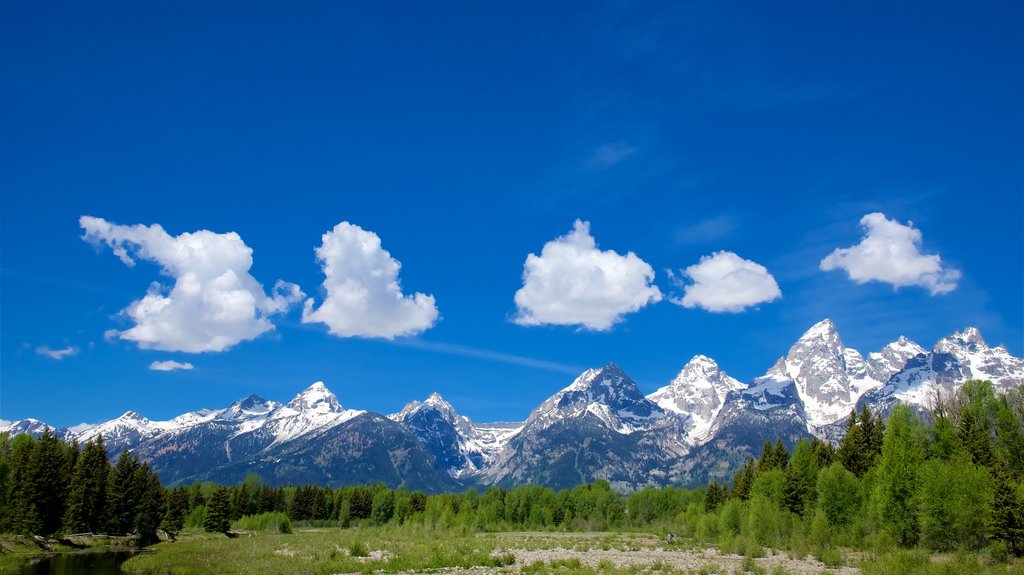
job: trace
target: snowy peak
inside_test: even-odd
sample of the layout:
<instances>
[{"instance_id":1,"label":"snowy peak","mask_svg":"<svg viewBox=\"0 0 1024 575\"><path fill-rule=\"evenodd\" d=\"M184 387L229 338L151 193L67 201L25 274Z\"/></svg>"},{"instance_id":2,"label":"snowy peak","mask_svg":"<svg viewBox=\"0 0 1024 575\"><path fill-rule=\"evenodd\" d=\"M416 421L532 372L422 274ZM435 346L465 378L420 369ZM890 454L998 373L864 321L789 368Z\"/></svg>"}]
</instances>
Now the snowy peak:
<instances>
[{"instance_id":1,"label":"snowy peak","mask_svg":"<svg viewBox=\"0 0 1024 575\"><path fill-rule=\"evenodd\" d=\"M969 327L961 331L955 332L949 336L942 338L936 345L933 351L951 353L962 352L975 353L984 351L989 349L977 328L973 327Z\"/></svg>"},{"instance_id":2,"label":"snowy peak","mask_svg":"<svg viewBox=\"0 0 1024 575\"><path fill-rule=\"evenodd\" d=\"M729 392L743 389L744 385L722 371L714 360L702 355L698 355L691 359L670 383L646 397L665 410L679 414L687 417L685 428L690 435L699 439L707 433L722 407Z\"/></svg>"},{"instance_id":3,"label":"snowy peak","mask_svg":"<svg viewBox=\"0 0 1024 575\"><path fill-rule=\"evenodd\" d=\"M786 370L792 380L796 382L798 390L808 405L809 413L820 411L830 411L832 406L842 403L844 412L851 403L849 379L846 362L846 350L833 323L827 319L816 324L803 334L786 356ZM820 413L826 418L831 416Z\"/></svg>"},{"instance_id":4,"label":"snowy peak","mask_svg":"<svg viewBox=\"0 0 1024 575\"><path fill-rule=\"evenodd\" d=\"M825 342L826 345L842 347L837 329L832 320L826 318L810 327L798 340L797 344L811 342Z\"/></svg>"},{"instance_id":5,"label":"snowy peak","mask_svg":"<svg viewBox=\"0 0 1024 575\"><path fill-rule=\"evenodd\" d=\"M867 374L871 379L884 384L895 374L904 368L909 360L918 356L926 354L926 350L916 343L901 335L898 340L887 345L878 352L870 353L867 360Z\"/></svg>"},{"instance_id":6,"label":"snowy peak","mask_svg":"<svg viewBox=\"0 0 1024 575\"><path fill-rule=\"evenodd\" d=\"M263 398L255 394L235 402L230 406L217 414L218 419L225 420L240 420L267 416L270 412L281 406L281 404Z\"/></svg>"},{"instance_id":7,"label":"snowy peak","mask_svg":"<svg viewBox=\"0 0 1024 575\"><path fill-rule=\"evenodd\" d=\"M325 386L323 382L316 382L301 392L287 404L287 407L299 411L312 411L320 413L341 413L343 410L335 395Z\"/></svg>"},{"instance_id":8,"label":"snowy peak","mask_svg":"<svg viewBox=\"0 0 1024 575\"><path fill-rule=\"evenodd\" d=\"M644 397L633 380L613 362L599 369L588 369L578 377L571 384L548 399L532 412L525 426L544 428L563 420L593 415L610 428L620 433L627 434L649 426L653 422L665 416L664 410L656 404Z\"/></svg>"}]
</instances>

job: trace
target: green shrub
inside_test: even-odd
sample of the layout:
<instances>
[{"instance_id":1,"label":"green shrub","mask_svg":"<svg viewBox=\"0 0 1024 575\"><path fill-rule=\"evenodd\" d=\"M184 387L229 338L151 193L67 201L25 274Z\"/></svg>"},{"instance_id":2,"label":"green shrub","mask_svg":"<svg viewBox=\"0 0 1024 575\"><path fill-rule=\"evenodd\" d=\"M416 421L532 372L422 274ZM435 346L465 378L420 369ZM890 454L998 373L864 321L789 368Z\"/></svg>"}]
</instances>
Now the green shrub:
<instances>
[{"instance_id":1,"label":"green shrub","mask_svg":"<svg viewBox=\"0 0 1024 575\"><path fill-rule=\"evenodd\" d=\"M279 512L268 512L256 515L246 515L235 521L231 526L232 530L238 531L240 530L262 532L276 534L288 534L292 533L292 528L290 520L285 513Z\"/></svg>"}]
</instances>

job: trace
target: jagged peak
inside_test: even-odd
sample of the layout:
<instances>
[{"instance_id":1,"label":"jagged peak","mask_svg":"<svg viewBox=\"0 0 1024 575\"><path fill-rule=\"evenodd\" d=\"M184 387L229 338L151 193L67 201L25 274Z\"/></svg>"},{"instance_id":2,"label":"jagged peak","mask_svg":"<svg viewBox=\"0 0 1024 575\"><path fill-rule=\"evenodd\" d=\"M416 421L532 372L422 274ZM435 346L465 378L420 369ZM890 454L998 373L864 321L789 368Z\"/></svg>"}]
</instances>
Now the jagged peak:
<instances>
[{"instance_id":1,"label":"jagged peak","mask_svg":"<svg viewBox=\"0 0 1024 575\"><path fill-rule=\"evenodd\" d=\"M429 405L433 405L439 407L445 407L450 408L451 406L441 395L440 393L435 391L436 392L431 393L423 403Z\"/></svg>"},{"instance_id":2,"label":"jagged peak","mask_svg":"<svg viewBox=\"0 0 1024 575\"><path fill-rule=\"evenodd\" d=\"M125 420L143 422L149 422L149 419L135 411L131 410L127 411L118 418L120 420Z\"/></svg>"},{"instance_id":3,"label":"jagged peak","mask_svg":"<svg viewBox=\"0 0 1024 575\"><path fill-rule=\"evenodd\" d=\"M286 406L300 411L307 410L313 410L327 412L341 412L342 408L336 397L326 386L321 380L312 384L293 398Z\"/></svg>"},{"instance_id":4,"label":"jagged peak","mask_svg":"<svg viewBox=\"0 0 1024 575\"><path fill-rule=\"evenodd\" d=\"M989 349L977 327L968 327L961 331L957 331L952 334L941 339L936 345L934 351L951 351L951 348L965 348L971 351L983 349Z\"/></svg>"},{"instance_id":5,"label":"jagged peak","mask_svg":"<svg viewBox=\"0 0 1024 575\"><path fill-rule=\"evenodd\" d=\"M811 326L798 340L819 339L829 337L831 337L838 332L835 325L831 319L826 318Z\"/></svg>"}]
</instances>

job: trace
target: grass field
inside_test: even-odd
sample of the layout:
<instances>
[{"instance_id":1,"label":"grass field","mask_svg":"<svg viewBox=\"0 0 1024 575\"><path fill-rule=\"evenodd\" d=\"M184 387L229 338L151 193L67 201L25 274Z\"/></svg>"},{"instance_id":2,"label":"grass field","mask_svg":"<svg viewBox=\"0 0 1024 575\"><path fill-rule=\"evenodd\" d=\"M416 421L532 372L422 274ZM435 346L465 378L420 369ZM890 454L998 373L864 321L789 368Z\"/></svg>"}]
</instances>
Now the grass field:
<instances>
[{"instance_id":1,"label":"grass field","mask_svg":"<svg viewBox=\"0 0 1024 575\"><path fill-rule=\"evenodd\" d=\"M840 552L830 567L811 557L795 558L765 549L760 557L729 554L695 547L691 542L678 540L668 543L653 534L625 533L462 533L408 527L386 528L297 529L291 534L243 534L234 538L208 534L185 535L177 541L162 543L154 547L156 553L133 557L122 567L129 573L143 575L220 575L262 573L288 574L385 573L471 573L475 575L698 575L751 573L769 575L837 574L894 575L1024 575L1024 564L989 564L977 556L939 556L916 552L899 552L878 557L843 556Z\"/></svg>"}]
</instances>

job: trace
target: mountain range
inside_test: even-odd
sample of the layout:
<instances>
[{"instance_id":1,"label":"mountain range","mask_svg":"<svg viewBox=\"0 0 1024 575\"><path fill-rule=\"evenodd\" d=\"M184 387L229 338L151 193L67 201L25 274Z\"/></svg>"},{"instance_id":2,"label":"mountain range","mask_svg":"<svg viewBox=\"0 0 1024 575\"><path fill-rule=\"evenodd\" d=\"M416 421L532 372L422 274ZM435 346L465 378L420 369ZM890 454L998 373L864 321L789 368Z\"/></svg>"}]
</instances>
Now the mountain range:
<instances>
[{"instance_id":1,"label":"mountain range","mask_svg":"<svg viewBox=\"0 0 1024 575\"><path fill-rule=\"evenodd\" d=\"M460 414L436 392L390 415L344 408L323 382L314 383L284 405L252 394L220 410L202 409L164 421L152 421L133 411L99 425L52 430L63 438L85 442L101 435L112 459L125 450L135 451L170 485L205 480L234 484L253 472L272 484L342 484L376 482L436 492L458 490L471 486L537 484L560 488L604 478L621 492L648 486L703 484L710 479L725 479L750 456L756 456L765 440L781 439L789 445L813 435L834 442L842 437L850 411L864 405L885 415L898 403L907 403L924 414L938 396L947 397L968 379L988 379L1002 392L1024 384L1024 362L1001 346L989 347L975 327L942 338L930 351L903 337L866 356L844 346L831 320L813 325L765 374L745 384L727 375L713 359L699 355L691 359L671 382L645 397L632 379L614 363L588 370L535 408L524 422L477 423ZM51 426L32 418L0 427L0 431L38 435Z\"/></svg>"}]
</instances>

